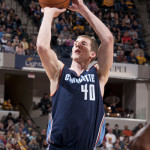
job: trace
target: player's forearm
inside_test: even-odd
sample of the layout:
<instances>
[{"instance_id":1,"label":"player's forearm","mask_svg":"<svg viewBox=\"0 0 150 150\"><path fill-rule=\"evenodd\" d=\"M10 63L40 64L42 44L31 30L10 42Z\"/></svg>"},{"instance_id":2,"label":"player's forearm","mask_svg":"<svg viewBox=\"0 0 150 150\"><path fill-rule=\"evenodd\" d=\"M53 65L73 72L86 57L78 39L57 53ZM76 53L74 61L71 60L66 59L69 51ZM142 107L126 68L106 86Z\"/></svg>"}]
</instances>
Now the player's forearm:
<instances>
[{"instance_id":1,"label":"player's forearm","mask_svg":"<svg viewBox=\"0 0 150 150\"><path fill-rule=\"evenodd\" d=\"M80 9L81 16L82 14L84 17L89 23L96 33L100 39L102 43L104 43L108 42L113 39L113 37L110 31L109 30L100 19L95 16L85 5L84 7L81 8L83 9Z\"/></svg>"},{"instance_id":2,"label":"player's forearm","mask_svg":"<svg viewBox=\"0 0 150 150\"><path fill-rule=\"evenodd\" d=\"M51 11L47 10L48 11L45 11L43 19L39 32L37 40L37 47L43 47L44 49L48 49L48 50L50 49L51 33L51 26L53 18L53 13Z\"/></svg>"}]
</instances>

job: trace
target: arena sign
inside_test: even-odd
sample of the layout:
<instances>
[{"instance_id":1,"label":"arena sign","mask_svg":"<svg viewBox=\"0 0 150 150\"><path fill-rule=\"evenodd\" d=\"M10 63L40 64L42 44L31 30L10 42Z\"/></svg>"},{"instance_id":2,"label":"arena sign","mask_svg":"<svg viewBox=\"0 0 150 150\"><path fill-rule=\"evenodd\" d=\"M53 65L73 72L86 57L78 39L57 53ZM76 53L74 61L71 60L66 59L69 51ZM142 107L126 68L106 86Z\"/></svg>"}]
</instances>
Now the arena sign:
<instances>
[{"instance_id":1,"label":"arena sign","mask_svg":"<svg viewBox=\"0 0 150 150\"><path fill-rule=\"evenodd\" d=\"M129 64L117 63L113 63L113 64L110 70L110 77L119 78L136 78L134 79L138 78L138 65L134 64Z\"/></svg>"},{"instance_id":2,"label":"arena sign","mask_svg":"<svg viewBox=\"0 0 150 150\"><path fill-rule=\"evenodd\" d=\"M43 68L42 64L39 58L38 57L26 56L16 55L15 60L15 68L20 69L24 68L22 67L36 68Z\"/></svg>"}]
</instances>

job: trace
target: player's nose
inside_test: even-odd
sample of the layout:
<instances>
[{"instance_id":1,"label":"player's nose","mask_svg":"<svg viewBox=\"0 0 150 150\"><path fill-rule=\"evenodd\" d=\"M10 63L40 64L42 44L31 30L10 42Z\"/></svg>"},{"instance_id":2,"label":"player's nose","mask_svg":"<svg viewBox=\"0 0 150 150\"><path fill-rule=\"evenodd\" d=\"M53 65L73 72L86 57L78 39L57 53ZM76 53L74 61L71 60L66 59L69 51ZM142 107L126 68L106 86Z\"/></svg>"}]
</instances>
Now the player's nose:
<instances>
[{"instance_id":1,"label":"player's nose","mask_svg":"<svg viewBox=\"0 0 150 150\"><path fill-rule=\"evenodd\" d=\"M76 42L75 46L78 47L82 46L81 45L81 43L80 42Z\"/></svg>"}]
</instances>

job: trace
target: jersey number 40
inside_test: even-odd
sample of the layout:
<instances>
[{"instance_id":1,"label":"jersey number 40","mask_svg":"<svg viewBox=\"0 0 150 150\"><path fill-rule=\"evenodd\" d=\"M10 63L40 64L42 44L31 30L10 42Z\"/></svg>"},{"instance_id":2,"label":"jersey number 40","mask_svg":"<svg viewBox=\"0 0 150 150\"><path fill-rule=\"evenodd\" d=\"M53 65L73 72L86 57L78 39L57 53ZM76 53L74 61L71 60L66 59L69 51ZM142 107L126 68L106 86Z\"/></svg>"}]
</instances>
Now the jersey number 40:
<instances>
[{"instance_id":1,"label":"jersey number 40","mask_svg":"<svg viewBox=\"0 0 150 150\"><path fill-rule=\"evenodd\" d=\"M95 101L95 88L94 84L89 84L89 87L86 83L85 85L81 85L81 92L84 92L84 100L88 100L89 99L91 101ZM88 96L89 96L89 97L88 98Z\"/></svg>"}]
</instances>

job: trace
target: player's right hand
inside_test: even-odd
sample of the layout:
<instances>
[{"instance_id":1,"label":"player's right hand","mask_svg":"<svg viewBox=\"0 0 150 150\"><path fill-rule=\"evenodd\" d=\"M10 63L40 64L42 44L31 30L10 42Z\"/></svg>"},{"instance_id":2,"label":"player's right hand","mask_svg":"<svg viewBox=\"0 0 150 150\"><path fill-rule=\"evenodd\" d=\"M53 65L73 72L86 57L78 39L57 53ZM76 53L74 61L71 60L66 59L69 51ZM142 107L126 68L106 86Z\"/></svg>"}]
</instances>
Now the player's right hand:
<instances>
[{"instance_id":1,"label":"player's right hand","mask_svg":"<svg viewBox=\"0 0 150 150\"><path fill-rule=\"evenodd\" d=\"M41 11L42 12L45 14L45 13L49 13L53 14L53 16L54 18L59 16L59 14L65 12L66 11L65 7L64 9L60 9L53 7L49 8L51 7L44 7L46 8L42 8Z\"/></svg>"}]
</instances>

